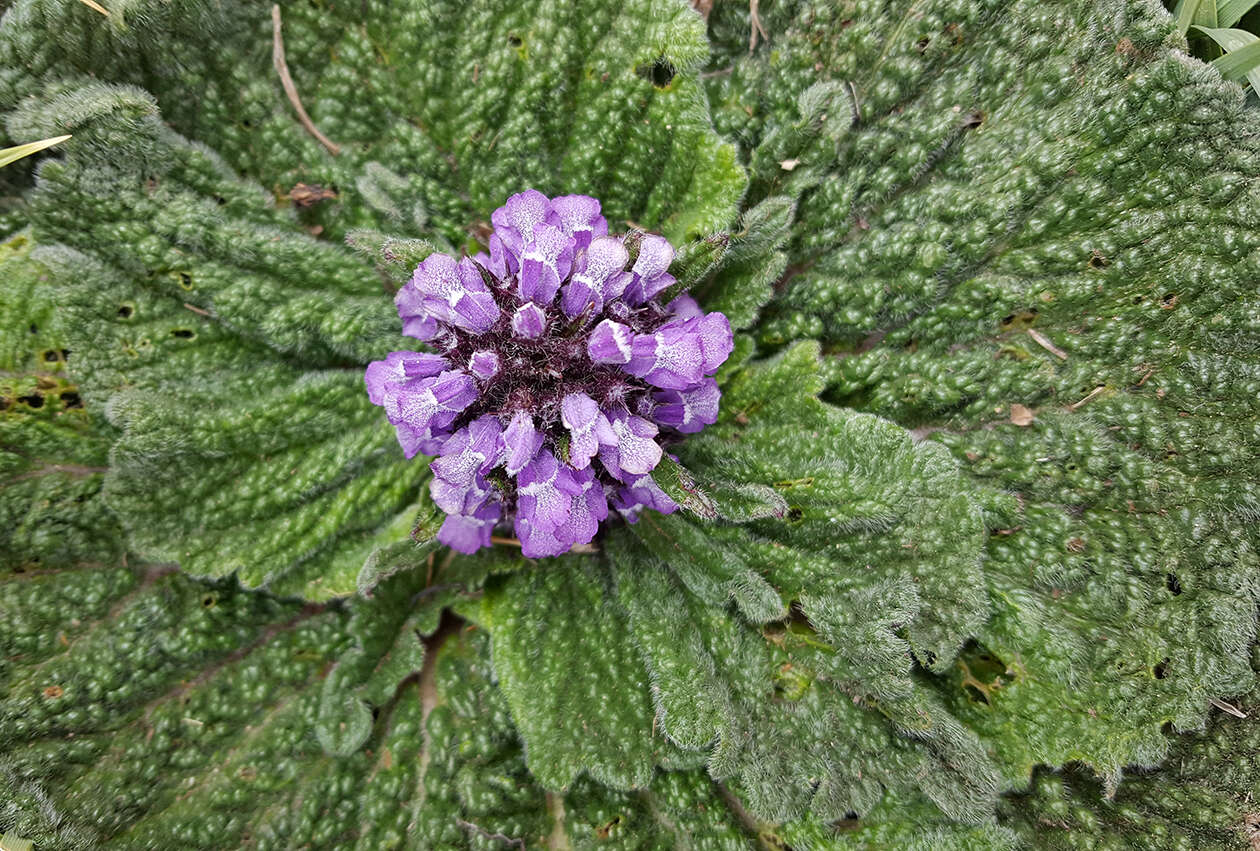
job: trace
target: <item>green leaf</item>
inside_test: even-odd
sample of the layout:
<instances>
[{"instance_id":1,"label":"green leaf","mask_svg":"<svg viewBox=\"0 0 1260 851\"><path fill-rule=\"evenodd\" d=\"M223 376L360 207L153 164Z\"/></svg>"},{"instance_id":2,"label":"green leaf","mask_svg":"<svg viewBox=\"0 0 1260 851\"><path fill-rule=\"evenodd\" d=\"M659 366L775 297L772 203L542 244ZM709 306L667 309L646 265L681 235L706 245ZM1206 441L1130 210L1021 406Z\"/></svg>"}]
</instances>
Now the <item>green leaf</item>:
<instances>
[{"instance_id":1,"label":"green leaf","mask_svg":"<svg viewBox=\"0 0 1260 851\"><path fill-rule=\"evenodd\" d=\"M1260 727L1255 720L1260 709L1260 693L1255 690L1214 712L1208 730L1178 738L1164 769L1133 774L1111 794L1089 773L1072 766L1060 772L1037 770L1028 789L1003 801L1002 820L1016 830L1027 843L1047 842L1057 847L1077 837L1092 836L1098 845L1106 843L1177 849L1217 848L1245 850L1253 846L1256 834L1254 800L1260 788L1260 769L1254 757L1260 747Z\"/></svg>"},{"instance_id":2,"label":"green leaf","mask_svg":"<svg viewBox=\"0 0 1260 851\"><path fill-rule=\"evenodd\" d=\"M977 487L990 490L984 580L993 613L955 663L927 681L999 760L1007 787L1021 788L1037 764L1084 763L1114 784L1126 765L1156 765L1167 753L1171 731L1200 727L1210 698L1246 691L1254 680L1245 653L1255 634L1258 563L1255 417L1255 228L1260 209L1249 187L1260 174L1260 150L1238 89L1173 48L1170 19L1126 3L941 4L916 3L912 14L887 16L808 2L771 11L762 23L775 34L773 50L746 54L748 19L733 11L709 18L718 49L709 86L718 127L740 141L754 178L748 204L795 187L789 176L807 167L813 174L799 188L784 294L757 329L763 346L821 337L830 402L889 418L951 452ZM772 163L786 126L803 126L821 94L832 98L827 115L845 114L844 131L821 129L786 180L765 184L754 163Z\"/></svg>"},{"instance_id":3,"label":"green leaf","mask_svg":"<svg viewBox=\"0 0 1260 851\"><path fill-rule=\"evenodd\" d=\"M1257 4L1257 0L1221 0L1217 5L1217 23L1219 27L1232 27Z\"/></svg>"},{"instance_id":4,"label":"green leaf","mask_svg":"<svg viewBox=\"0 0 1260 851\"><path fill-rule=\"evenodd\" d=\"M1247 31L1236 29L1196 27L1215 41L1226 53L1211 63L1225 78L1237 80L1245 77L1255 91L1260 85L1260 38Z\"/></svg>"},{"instance_id":5,"label":"green leaf","mask_svg":"<svg viewBox=\"0 0 1260 851\"><path fill-rule=\"evenodd\" d=\"M786 256L780 249L788 237L793 208L790 198L768 198L742 215L736 232L723 240L723 253L706 279L694 282L693 294L700 298L708 309L725 313L735 331L747 328L754 323L759 312L773 297L773 282L782 274L787 263Z\"/></svg>"},{"instance_id":6,"label":"green leaf","mask_svg":"<svg viewBox=\"0 0 1260 851\"><path fill-rule=\"evenodd\" d=\"M703 519L712 519L718 516L719 508L699 486L689 471L666 455L653 471L652 477L665 494L684 510Z\"/></svg>"},{"instance_id":7,"label":"green leaf","mask_svg":"<svg viewBox=\"0 0 1260 851\"><path fill-rule=\"evenodd\" d=\"M374 720L373 709L379 710L386 705L402 682L420 671L425 658L423 636L435 633L444 599L436 595L420 596L428 585L426 572L411 569L378 583L369 598L356 598L350 602L350 615L346 628L355 638L354 644L340 658L323 682L315 731L324 751L333 756L349 756L358 750L370 736Z\"/></svg>"},{"instance_id":8,"label":"green leaf","mask_svg":"<svg viewBox=\"0 0 1260 851\"><path fill-rule=\"evenodd\" d=\"M648 676L627 636L626 615L612 604L607 571L593 558L571 557L508 576L501 585L488 589L478 618L492 635L496 673L520 734L528 745L527 758L531 774L547 789L564 790L584 771L598 782L624 789L648 786L657 763L677 765L683 756L661 736L654 734ZM603 648L597 655L588 651L594 646ZM702 761L692 756L691 766Z\"/></svg>"},{"instance_id":9,"label":"green leaf","mask_svg":"<svg viewBox=\"0 0 1260 851\"><path fill-rule=\"evenodd\" d=\"M0 168L13 162L65 141L72 137L69 135L62 135L0 150Z\"/></svg>"},{"instance_id":10,"label":"green leaf","mask_svg":"<svg viewBox=\"0 0 1260 851\"><path fill-rule=\"evenodd\" d=\"M54 326L57 302L46 286L47 269L31 258L35 245L29 231L22 231L0 244L0 569L69 565L115 559L122 551L122 533L100 496L112 432L95 406L85 405L81 390L68 376L68 359L73 355L64 336Z\"/></svg>"},{"instance_id":11,"label":"green leaf","mask_svg":"<svg viewBox=\"0 0 1260 851\"><path fill-rule=\"evenodd\" d=\"M1192 26L1205 27L1216 27L1228 24L1222 24L1219 13L1217 0L1178 0L1172 14L1177 22L1178 33L1185 35Z\"/></svg>"},{"instance_id":12,"label":"green leaf","mask_svg":"<svg viewBox=\"0 0 1260 851\"><path fill-rule=\"evenodd\" d=\"M287 602L225 582L197 582L161 567L94 567L22 574L0 573L0 610L7 627L0 635L0 833L33 841L38 849L287 847L433 850L484 848L495 833L536 847L565 838L576 848L600 840L625 848L671 848L687 842L724 851L754 848L746 827L702 770L656 777L650 789L626 794L581 779L566 796L545 793L530 777L502 695L493 685L487 636L453 621L432 634L430 661L379 704L364 748L338 757L326 757L316 732L326 667L365 647L365 636L384 634L365 609L348 615L337 605Z\"/></svg>"}]
</instances>

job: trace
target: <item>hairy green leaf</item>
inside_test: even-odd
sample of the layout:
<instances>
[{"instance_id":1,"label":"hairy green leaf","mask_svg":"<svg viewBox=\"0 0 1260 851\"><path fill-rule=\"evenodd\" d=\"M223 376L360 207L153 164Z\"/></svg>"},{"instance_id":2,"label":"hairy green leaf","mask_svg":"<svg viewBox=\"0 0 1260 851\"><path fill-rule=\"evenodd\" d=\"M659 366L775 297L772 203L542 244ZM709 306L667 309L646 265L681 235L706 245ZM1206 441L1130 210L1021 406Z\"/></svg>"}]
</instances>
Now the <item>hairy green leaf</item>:
<instances>
[{"instance_id":1,"label":"hairy green leaf","mask_svg":"<svg viewBox=\"0 0 1260 851\"><path fill-rule=\"evenodd\" d=\"M339 656L367 648L367 634L380 634L364 610L348 614L335 603L305 605L243 590L228 582L195 582L166 568L97 567L0 575L0 612L7 626L0 641L0 832L34 841L39 849L290 847L341 848L478 849L504 842L531 847L568 842L572 847L673 848L752 849L752 837L702 771L658 777L651 789L624 795L583 780L564 796L547 794L530 778L502 696L491 684L487 637L453 622L432 634L433 659L379 704L364 748L339 757L325 756L318 737L324 670ZM416 627L432 632L433 621Z\"/></svg>"},{"instance_id":2,"label":"hairy green leaf","mask_svg":"<svg viewBox=\"0 0 1260 851\"><path fill-rule=\"evenodd\" d=\"M739 50L748 22L734 9L710 18L722 72L708 78L719 127L740 139L752 174L751 198L783 194L797 199L785 296L759 333L767 346L818 335L828 355L828 400L887 417L948 448L990 496L985 499L989 539L984 575L993 614L937 686L957 716L988 743L1010 786L1020 787L1038 763L1084 762L1115 784L1124 765L1157 763L1167 753L1166 723L1181 731L1201 726L1209 698L1245 692L1254 680L1245 652L1254 637L1260 573L1256 533L1256 299L1252 282L1260 208L1250 187L1260 172L1260 153L1238 89L1166 45L1176 43L1170 18L1142 2L973 4L930 2L888 13L823 4L772 7L762 23L774 36L773 50ZM799 161L790 172L769 167L784 149Z\"/></svg>"},{"instance_id":3,"label":"hairy green leaf","mask_svg":"<svg viewBox=\"0 0 1260 851\"><path fill-rule=\"evenodd\" d=\"M47 287L48 270L31 258L34 243L29 231L21 231L0 244L0 568L58 566L116 558L122 551L120 529L100 498L111 434L97 409L86 406L80 389L68 376L68 359L73 355L63 334L54 328L57 302Z\"/></svg>"}]
</instances>

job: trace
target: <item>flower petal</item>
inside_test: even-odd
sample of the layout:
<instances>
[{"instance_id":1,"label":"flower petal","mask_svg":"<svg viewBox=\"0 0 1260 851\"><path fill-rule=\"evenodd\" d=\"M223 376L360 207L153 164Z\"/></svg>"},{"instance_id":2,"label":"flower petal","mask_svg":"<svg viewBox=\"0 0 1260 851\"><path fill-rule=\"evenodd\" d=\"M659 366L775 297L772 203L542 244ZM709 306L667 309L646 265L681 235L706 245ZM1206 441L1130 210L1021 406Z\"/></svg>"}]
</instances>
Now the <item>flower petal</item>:
<instances>
[{"instance_id":1,"label":"flower petal","mask_svg":"<svg viewBox=\"0 0 1260 851\"><path fill-rule=\"evenodd\" d=\"M631 276L623 271L628 259L628 251L620 240L606 236L595 239L585 251L579 254L574 264L574 274L564 289L561 305L567 316L576 317L590 304L594 304L594 311L600 311L606 301L620 297Z\"/></svg>"},{"instance_id":2,"label":"flower petal","mask_svg":"<svg viewBox=\"0 0 1260 851\"><path fill-rule=\"evenodd\" d=\"M576 248L583 248L590 244L594 238L606 235L608 231L607 221L601 214L601 205L597 199L584 195L567 195L551 199L551 206L559 221L559 225L565 234L574 238Z\"/></svg>"},{"instance_id":3,"label":"flower petal","mask_svg":"<svg viewBox=\"0 0 1260 851\"><path fill-rule=\"evenodd\" d=\"M654 386L667 389L686 389L698 383L704 374L704 364L700 333L685 326L666 325L654 334L636 335L633 340L631 358L622 368L628 373L644 379Z\"/></svg>"},{"instance_id":4,"label":"flower petal","mask_svg":"<svg viewBox=\"0 0 1260 851\"><path fill-rule=\"evenodd\" d=\"M584 393L572 393L565 396L561 403L561 419L564 426L570 432L569 463L574 469L581 470L587 467L599 448L601 435L611 435L615 440L615 434L595 401Z\"/></svg>"},{"instance_id":5,"label":"flower petal","mask_svg":"<svg viewBox=\"0 0 1260 851\"><path fill-rule=\"evenodd\" d=\"M465 554L473 554L478 550L491 544L491 535L494 527L501 517L502 511L501 507L496 501L488 501L474 512L467 514L451 514L446 517L437 535L438 540L443 544Z\"/></svg>"},{"instance_id":6,"label":"flower petal","mask_svg":"<svg viewBox=\"0 0 1260 851\"><path fill-rule=\"evenodd\" d=\"M623 297L625 301L635 305L644 303L674 283L675 279L666 271L675 257L674 249L665 237L654 234L647 234L642 237L637 258L632 268L633 278Z\"/></svg>"},{"instance_id":7,"label":"flower petal","mask_svg":"<svg viewBox=\"0 0 1260 851\"><path fill-rule=\"evenodd\" d=\"M615 439L615 443L600 448L599 455L601 462L611 475L621 481L628 481L627 477L645 474L655 468L662 456L662 450L653 438L658 432L657 426L644 418L630 414L623 409L611 412L608 416Z\"/></svg>"},{"instance_id":8,"label":"flower petal","mask_svg":"<svg viewBox=\"0 0 1260 851\"><path fill-rule=\"evenodd\" d=\"M518 518L524 518L531 526L550 531L564 524L570 510L573 494L581 492L581 486L573 477L573 470L561 464L548 449L540 449L536 455L523 467L517 477L518 492Z\"/></svg>"},{"instance_id":9,"label":"flower petal","mask_svg":"<svg viewBox=\"0 0 1260 851\"><path fill-rule=\"evenodd\" d=\"M721 394L714 378L704 378L700 384L687 390L663 390L652 394L657 403L652 416L660 425L672 428L682 433L695 433L716 422Z\"/></svg>"},{"instance_id":10,"label":"flower petal","mask_svg":"<svg viewBox=\"0 0 1260 851\"><path fill-rule=\"evenodd\" d=\"M391 352L385 360L372 362L365 371L365 381L370 401L376 405L383 405L386 392L389 385L415 378L422 378L438 374L449 367L449 362L440 355L405 351Z\"/></svg>"},{"instance_id":11,"label":"flower petal","mask_svg":"<svg viewBox=\"0 0 1260 851\"><path fill-rule=\"evenodd\" d=\"M625 364L630 360L632 351L633 332L628 326L605 318L595 327L588 338L587 351L592 362L602 364Z\"/></svg>"},{"instance_id":12,"label":"flower petal","mask_svg":"<svg viewBox=\"0 0 1260 851\"><path fill-rule=\"evenodd\" d=\"M524 411L518 411L502 434L504 455L503 460L507 474L513 476L518 475L537 453L543 441L543 435L537 433L532 417Z\"/></svg>"},{"instance_id":13,"label":"flower petal","mask_svg":"<svg viewBox=\"0 0 1260 851\"><path fill-rule=\"evenodd\" d=\"M491 220L497 236L506 250L518 263L527 242L531 240L535 226L556 218L549 201L546 196L534 189L529 189L508 198L504 206L497 209L492 213Z\"/></svg>"},{"instance_id":14,"label":"flower petal","mask_svg":"<svg viewBox=\"0 0 1260 851\"><path fill-rule=\"evenodd\" d=\"M519 277L519 294L522 299L545 306L551 304L563 280L568 277L572 268L574 240L560 229L549 224L539 224L534 227L531 241L527 243L521 258L521 269Z\"/></svg>"},{"instance_id":15,"label":"flower petal","mask_svg":"<svg viewBox=\"0 0 1260 851\"><path fill-rule=\"evenodd\" d=\"M500 358L496 352L489 350L478 350L473 353L470 359L468 368L469 372L478 378L487 381L497 375L500 369Z\"/></svg>"},{"instance_id":16,"label":"flower petal","mask_svg":"<svg viewBox=\"0 0 1260 851\"><path fill-rule=\"evenodd\" d=\"M613 498L613 506L631 523L637 522L639 512L645 507L663 514L669 514L678 510L678 506L659 486L651 476L646 474L631 480L623 487L617 490Z\"/></svg>"},{"instance_id":17,"label":"flower petal","mask_svg":"<svg viewBox=\"0 0 1260 851\"><path fill-rule=\"evenodd\" d=\"M547 321L545 311L533 302L527 302L515 310L512 319L512 326L514 335L524 339L536 339L542 336L546 328Z\"/></svg>"}]
</instances>

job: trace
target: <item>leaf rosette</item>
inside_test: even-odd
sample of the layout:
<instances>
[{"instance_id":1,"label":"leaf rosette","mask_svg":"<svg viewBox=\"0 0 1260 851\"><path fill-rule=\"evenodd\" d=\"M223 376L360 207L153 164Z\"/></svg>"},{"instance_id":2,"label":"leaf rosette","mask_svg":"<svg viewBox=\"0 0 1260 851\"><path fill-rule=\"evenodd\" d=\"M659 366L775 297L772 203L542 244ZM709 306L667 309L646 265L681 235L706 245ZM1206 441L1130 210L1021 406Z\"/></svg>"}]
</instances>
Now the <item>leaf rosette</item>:
<instances>
[{"instance_id":1,"label":"leaf rosette","mask_svg":"<svg viewBox=\"0 0 1260 851\"><path fill-rule=\"evenodd\" d=\"M1154 781L1119 785L1122 809L1106 803L1126 765L1158 763L1215 700L1251 689L1256 611L1254 297L1257 149L1238 91L1178 53L1169 20L1148 3L916 3L909 11L856 4L717 4L705 23L685 4L284 4L122 3L107 20L74 0L19 0L0 23L0 111L9 142L74 134L64 145L5 170L3 221L30 227L3 247L2 545L36 557L0 561L6 632L0 669L0 822L53 847L229 844L449 848L618 840L627 846L1006 847L1067 825L1088 838L1223 843L1222 819L1242 823L1241 806L1188 757L1159 777L1186 784L1180 812ZM598 197L611 228L660 234L678 249L667 273L706 310L729 318L735 347L713 378L723 397L703 429L665 447L650 482L678 511L607 524L587 552L538 561L503 543L465 556L439 548L428 465L407 460L392 426L363 391L364 368L406 348L390 298L427 257L492 254L490 209L524 188ZM36 332L14 320L29 298ZM1245 742L1226 728L1199 742ZM749 51L749 31L773 39Z\"/></svg>"}]
</instances>

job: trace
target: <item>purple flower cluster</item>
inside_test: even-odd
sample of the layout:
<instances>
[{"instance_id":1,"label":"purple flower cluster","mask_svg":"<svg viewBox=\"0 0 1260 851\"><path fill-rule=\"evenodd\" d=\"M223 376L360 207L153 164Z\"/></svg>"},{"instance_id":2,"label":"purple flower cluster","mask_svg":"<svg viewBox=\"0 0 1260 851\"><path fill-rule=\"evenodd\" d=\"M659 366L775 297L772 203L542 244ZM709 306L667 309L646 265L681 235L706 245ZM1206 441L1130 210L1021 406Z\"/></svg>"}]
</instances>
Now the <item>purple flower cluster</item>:
<instances>
[{"instance_id":1,"label":"purple flower cluster","mask_svg":"<svg viewBox=\"0 0 1260 851\"><path fill-rule=\"evenodd\" d=\"M720 392L712 376L733 350L732 330L724 314L702 312L695 300L684 294L663 305L657 297L676 281L667 271L675 254L665 237L637 232L611 237L598 200L578 194L553 198L527 189L494 212L488 253L457 259L437 253L424 260L395 299L405 334L427 342L434 353L395 352L367 367L366 382L370 401L384 407L407 457L432 455L431 497L447 515L437 538L465 554L489 545L493 527L512 520L526 557L554 556L591 541L612 507L632 521L644 507L668 514L678 508L649 475L662 458L662 443L716 422Z\"/></svg>"}]
</instances>

